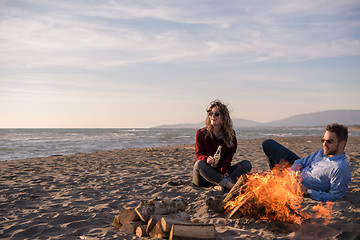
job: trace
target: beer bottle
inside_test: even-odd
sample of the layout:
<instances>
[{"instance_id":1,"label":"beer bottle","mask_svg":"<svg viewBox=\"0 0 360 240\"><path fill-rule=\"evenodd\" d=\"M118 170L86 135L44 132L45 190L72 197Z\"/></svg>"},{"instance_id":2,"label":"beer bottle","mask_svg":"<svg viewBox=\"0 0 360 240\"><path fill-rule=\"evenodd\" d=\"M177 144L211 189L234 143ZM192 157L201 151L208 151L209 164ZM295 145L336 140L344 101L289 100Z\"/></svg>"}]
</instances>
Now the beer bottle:
<instances>
[{"instance_id":1,"label":"beer bottle","mask_svg":"<svg viewBox=\"0 0 360 240\"><path fill-rule=\"evenodd\" d=\"M220 145L219 145L217 150L213 157L215 161L216 162L211 165L211 166L215 168L216 168L219 162L221 153L222 146Z\"/></svg>"}]
</instances>

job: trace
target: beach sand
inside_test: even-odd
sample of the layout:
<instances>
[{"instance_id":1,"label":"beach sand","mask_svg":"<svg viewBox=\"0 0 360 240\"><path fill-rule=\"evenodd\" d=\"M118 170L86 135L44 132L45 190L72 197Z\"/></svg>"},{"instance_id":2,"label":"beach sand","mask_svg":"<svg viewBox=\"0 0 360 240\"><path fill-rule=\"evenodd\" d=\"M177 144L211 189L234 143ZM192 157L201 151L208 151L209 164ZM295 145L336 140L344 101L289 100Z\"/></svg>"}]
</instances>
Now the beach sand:
<instances>
[{"instance_id":1,"label":"beach sand","mask_svg":"<svg viewBox=\"0 0 360 240\"><path fill-rule=\"evenodd\" d=\"M222 194L213 188L200 188L191 185L192 168L195 160L194 145L184 145L142 149L129 149L40 158L0 162L1 177L0 182L1 191L0 198L0 239L148 239L124 234L113 227L113 220L122 208L137 206L141 200L173 198L182 195L189 203L186 211L190 214L192 219L197 219L202 222L215 224L218 239L360 239L360 137L350 137L346 149L352 172L352 180L345 197L335 202L330 223L326 226L308 221L299 226L294 224L247 218L228 220L216 213L209 211L205 201L211 197ZM260 172L269 170L261 145L263 139L252 139L250 140L239 140L239 145L233 163L243 160L250 160L253 166L253 172ZM276 139L301 157L305 156L321 148L320 137L290 137ZM316 201L306 198L302 204L304 208L315 205Z\"/></svg>"}]
</instances>

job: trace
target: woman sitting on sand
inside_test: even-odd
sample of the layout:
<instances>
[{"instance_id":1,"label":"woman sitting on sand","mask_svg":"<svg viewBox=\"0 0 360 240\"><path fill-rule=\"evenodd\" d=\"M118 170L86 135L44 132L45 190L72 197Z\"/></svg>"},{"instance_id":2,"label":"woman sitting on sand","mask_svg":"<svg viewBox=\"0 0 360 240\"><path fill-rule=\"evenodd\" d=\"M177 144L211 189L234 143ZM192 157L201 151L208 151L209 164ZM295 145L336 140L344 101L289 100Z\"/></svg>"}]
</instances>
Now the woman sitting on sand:
<instances>
[{"instance_id":1,"label":"woman sitting on sand","mask_svg":"<svg viewBox=\"0 0 360 240\"><path fill-rule=\"evenodd\" d=\"M216 190L224 191L226 188L231 189L236 181L238 177L251 171L252 166L250 162L246 160L231 166L232 159L237 149L237 141L231 118L227 106L218 100L210 102L210 106L207 110L207 114L205 122L205 127L198 130L196 134L195 152L196 156L196 162L193 169L193 177L192 181L195 185L203 187L209 187L215 185ZM215 163L214 156L220 144L222 146L220 159L218 165L215 167L210 166Z\"/></svg>"}]
</instances>

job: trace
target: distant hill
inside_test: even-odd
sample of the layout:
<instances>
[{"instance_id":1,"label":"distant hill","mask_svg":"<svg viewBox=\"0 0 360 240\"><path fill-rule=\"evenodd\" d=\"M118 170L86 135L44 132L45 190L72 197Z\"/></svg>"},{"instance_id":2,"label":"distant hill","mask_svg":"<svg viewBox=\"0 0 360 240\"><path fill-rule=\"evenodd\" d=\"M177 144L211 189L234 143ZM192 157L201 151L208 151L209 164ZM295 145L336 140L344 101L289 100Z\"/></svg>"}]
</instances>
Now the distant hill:
<instances>
[{"instance_id":1,"label":"distant hill","mask_svg":"<svg viewBox=\"0 0 360 240\"><path fill-rule=\"evenodd\" d=\"M234 118L233 120L233 124L235 128L238 127L256 127L261 126L264 124L255 121L243 119L241 118Z\"/></svg>"},{"instance_id":2,"label":"distant hill","mask_svg":"<svg viewBox=\"0 0 360 240\"><path fill-rule=\"evenodd\" d=\"M166 125L162 125L154 127L155 128L200 128L204 126L205 126L204 120L203 122L195 123L174 124ZM253 127L260 126L263 124L257 123L259 122L244 119L238 118L234 118L233 121L233 125L236 127Z\"/></svg>"},{"instance_id":3,"label":"distant hill","mask_svg":"<svg viewBox=\"0 0 360 240\"><path fill-rule=\"evenodd\" d=\"M295 115L290 117L275 121L270 122L265 125L269 126L325 126L330 123L334 123L336 122L340 124L349 125L360 125L360 110L329 110L327 111L318 112L312 113Z\"/></svg>"},{"instance_id":4,"label":"distant hill","mask_svg":"<svg viewBox=\"0 0 360 240\"><path fill-rule=\"evenodd\" d=\"M233 123L235 128L260 127L294 127L296 126L300 127L321 126L325 126L331 123L336 123L347 125L360 125L360 110L328 110L319 112L304 114L300 114L292 116L282 119L266 123L261 123L254 121L244 119L240 118L234 118ZM199 128L205 125L203 121L199 123L176 124L168 125L161 125L153 128Z\"/></svg>"},{"instance_id":5,"label":"distant hill","mask_svg":"<svg viewBox=\"0 0 360 240\"><path fill-rule=\"evenodd\" d=\"M200 122L202 123L192 123L178 124L162 125L156 126L152 128L195 128L197 129L203 127L205 125L204 122Z\"/></svg>"}]
</instances>

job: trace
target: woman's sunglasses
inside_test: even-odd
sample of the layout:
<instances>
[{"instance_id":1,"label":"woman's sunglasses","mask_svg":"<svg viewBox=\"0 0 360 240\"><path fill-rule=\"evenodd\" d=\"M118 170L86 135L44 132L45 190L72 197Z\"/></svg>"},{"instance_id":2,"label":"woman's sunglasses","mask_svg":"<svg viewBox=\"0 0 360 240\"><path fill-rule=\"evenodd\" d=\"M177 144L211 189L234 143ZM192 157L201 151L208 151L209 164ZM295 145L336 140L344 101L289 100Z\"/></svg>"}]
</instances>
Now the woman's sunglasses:
<instances>
[{"instance_id":1,"label":"woman's sunglasses","mask_svg":"<svg viewBox=\"0 0 360 240\"><path fill-rule=\"evenodd\" d=\"M211 116L213 115L217 117L221 115L220 114L219 112L214 112L210 111L209 110L208 115Z\"/></svg>"}]
</instances>

